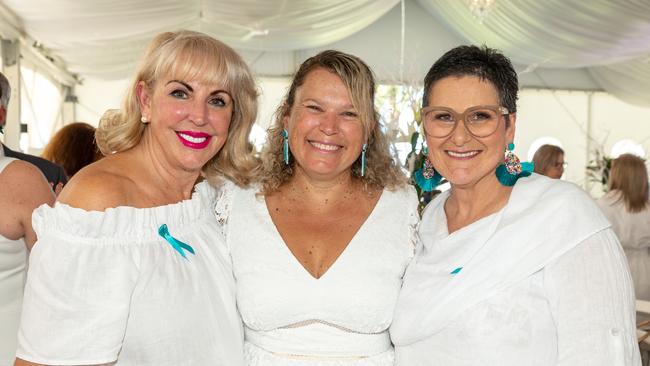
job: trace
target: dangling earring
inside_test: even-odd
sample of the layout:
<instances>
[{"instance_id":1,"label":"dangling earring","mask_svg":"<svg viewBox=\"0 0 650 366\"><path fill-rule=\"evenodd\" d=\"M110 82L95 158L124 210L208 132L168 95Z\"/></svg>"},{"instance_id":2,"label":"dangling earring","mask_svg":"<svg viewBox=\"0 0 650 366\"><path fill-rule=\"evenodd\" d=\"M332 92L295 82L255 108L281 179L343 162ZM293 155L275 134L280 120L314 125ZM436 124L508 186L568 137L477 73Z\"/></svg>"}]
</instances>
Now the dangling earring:
<instances>
[{"instance_id":1,"label":"dangling earring","mask_svg":"<svg viewBox=\"0 0 650 366\"><path fill-rule=\"evenodd\" d=\"M361 174L360 172L361 177L365 177L366 159L367 143L364 143L362 147L361 162Z\"/></svg>"},{"instance_id":2,"label":"dangling earring","mask_svg":"<svg viewBox=\"0 0 650 366\"><path fill-rule=\"evenodd\" d=\"M515 147L514 143L509 143L505 153L505 161L497 166L495 173L500 183L505 186L514 186L519 178L530 176L534 169L534 164L527 162L521 163L519 158L515 155L513 151Z\"/></svg>"},{"instance_id":3,"label":"dangling earring","mask_svg":"<svg viewBox=\"0 0 650 366\"><path fill-rule=\"evenodd\" d=\"M439 184L442 178L442 177L435 169L428 157L425 157L423 163L422 168L415 171L414 174L414 179L415 183L419 186L422 191L429 192L434 190Z\"/></svg>"},{"instance_id":4,"label":"dangling earring","mask_svg":"<svg viewBox=\"0 0 650 366\"><path fill-rule=\"evenodd\" d=\"M283 129L282 133L283 139L283 158L285 165L289 165L289 146L288 139L289 135L287 130Z\"/></svg>"}]
</instances>

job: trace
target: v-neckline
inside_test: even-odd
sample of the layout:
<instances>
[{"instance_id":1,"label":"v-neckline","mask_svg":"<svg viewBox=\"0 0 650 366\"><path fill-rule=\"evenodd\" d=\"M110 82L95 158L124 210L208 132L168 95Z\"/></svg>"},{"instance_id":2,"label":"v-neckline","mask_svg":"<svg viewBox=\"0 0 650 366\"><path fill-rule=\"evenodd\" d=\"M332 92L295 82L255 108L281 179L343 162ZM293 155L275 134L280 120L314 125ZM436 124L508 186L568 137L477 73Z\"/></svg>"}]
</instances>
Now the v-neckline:
<instances>
[{"instance_id":1,"label":"v-neckline","mask_svg":"<svg viewBox=\"0 0 650 366\"><path fill-rule=\"evenodd\" d=\"M351 249L352 245L356 240L367 225L374 217L376 212L384 200L385 190L382 190L378 199L375 203L369 215L364 220L351 238L329 267L322 273L320 277L316 277L306 268L304 266L289 247L282 236L272 217L265 197L261 200L260 205L272 230L280 245L289 257L291 262L297 265L298 269L305 274L312 280L320 282L330 273Z\"/></svg>"}]
</instances>

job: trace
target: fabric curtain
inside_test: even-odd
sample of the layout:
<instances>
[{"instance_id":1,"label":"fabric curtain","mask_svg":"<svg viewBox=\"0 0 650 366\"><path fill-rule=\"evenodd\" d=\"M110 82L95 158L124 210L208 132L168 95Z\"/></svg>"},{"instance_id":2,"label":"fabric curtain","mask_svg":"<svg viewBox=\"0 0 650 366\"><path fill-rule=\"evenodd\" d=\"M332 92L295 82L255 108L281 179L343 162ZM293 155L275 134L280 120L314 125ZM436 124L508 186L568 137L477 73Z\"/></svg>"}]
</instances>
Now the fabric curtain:
<instances>
[{"instance_id":1,"label":"fabric curtain","mask_svg":"<svg viewBox=\"0 0 650 366\"><path fill-rule=\"evenodd\" d=\"M44 2L40 0L4 0L5 5L18 15L25 30L35 39L65 61L70 71L84 75L109 78L126 76L146 44L154 35L163 31L189 29L205 32L238 49L247 50L281 51L313 48L332 43L351 35L374 22L397 4L401 0L310 0L300 1L278 0L243 0L239 1L219 0L204 1L200 0L100 0Z\"/></svg>"},{"instance_id":2,"label":"fabric curtain","mask_svg":"<svg viewBox=\"0 0 650 366\"><path fill-rule=\"evenodd\" d=\"M466 1L428 0L418 0L420 4L449 28L471 43L488 45L501 50L517 63L548 68L588 68L591 75L605 90L621 99L633 104L650 106L650 17L650 1L606 0L583 1L577 0L521 0L515 1L497 0L481 23L470 11Z\"/></svg>"}]
</instances>

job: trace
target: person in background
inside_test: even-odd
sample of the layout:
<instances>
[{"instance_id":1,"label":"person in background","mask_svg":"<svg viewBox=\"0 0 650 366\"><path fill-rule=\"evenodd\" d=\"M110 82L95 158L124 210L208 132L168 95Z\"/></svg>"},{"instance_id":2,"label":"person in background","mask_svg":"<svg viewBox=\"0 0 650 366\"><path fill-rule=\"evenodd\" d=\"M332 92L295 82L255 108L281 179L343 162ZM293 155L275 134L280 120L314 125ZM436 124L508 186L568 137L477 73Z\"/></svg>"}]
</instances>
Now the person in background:
<instances>
[{"instance_id":1,"label":"person in background","mask_svg":"<svg viewBox=\"0 0 650 366\"><path fill-rule=\"evenodd\" d=\"M0 159L0 366L8 366L13 364L15 357L17 342L17 335L23 296L23 289L26 277L28 254L37 239L32 226L32 212L38 207L44 204L53 205L55 197L48 183L40 170L31 164L17 159L3 156Z\"/></svg>"},{"instance_id":2,"label":"person in background","mask_svg":"<svg viewBox=\"0 0 650 366\"><path fill-rule=\"evenodd\" d=\"M620 240L626 255L634 282L636 298L641 300L650 301L650 214L648 178L648 173L644 159L630 154L624 154L613 160L608 181L609 191L598 200L598 204L612 224L612 227Z\"/></svg>"},{"instance_id":3,"label":"person in background","mask_svg":"<svg viewBox=\"0 0 650 366\"><path fill-rule=\"evenodd\" d=\"M424 80L422 119L431 170L424 178L442 176L450 182L451 188L437 196L424 210L418 231L421 243L405 274L390 332L395 348L397 366L521 366L635 366L640 365L640 355L636 339L635 308L632 282L621 247L610 225L593 200L582 189L571 183L535 174L529 164L520 163L514 152L518 87L517 75L509 59L494 49L474 46L460 46L447 52L431 67Z\"/></svg>"},{"instance_id":4,"label":"person in background","mask_svg":"<svg viewBox=\"0 0 650 366\"><path fill-rule=\"evenodd\" d=\"M97 143L105 157L77 173L61 193L54 208L42 207L35 211L33 221L38 240L31 254L19 333L16 365L87 365L108 364L135 366L218 365L239 366L243 365L243 331L235 300L235 291L230 256L213 213L218 193L205 182L194 185L202 173L213 182L229 179L241 185L248 184L256 161L247 141L257 112L257 92L255 82L244 60L230 47L205 34L189 31L160 33L150 42L127 93L122 110L103 118L97 132Z\"/></svg>"},{"instance_id":5,"label":"person in background","mask_svg":"<svg viewBox=\"0 0 650 366\"><path fill-rule=\"evenodd\" d=\"M64 169L60 166L40 157L35 156L15 151L11 149L4 144L0 150L0 156L5 156L29 162L39 168L47 180L54 191L58 194L67 182L68 178ZM6 77L0 72L0 133L3 129L7 120L7 110L11 94L11 87Z\"/></svg>"},{"instance_id":6,"label":"person in background","mask_svg":"<svg viewBox=\"0 0 650 366\"><path fill-rule=\"evenodd\" d=\"M375 82L370 68L358 57L329 49L307 59L299 67L268 131L266 144L262 153L261 184L246 190L237 190L217 208L218 218L227 223L226 239L231 250L237 287L237 301L245 326L245 360L248 366L315 366L326 365L349 366L393 366L394 355L388 332L404 271L413 255L416 241L415 230L418 221L417 196L390 155L388 141L382 130L374 105Z\"/></svg>"},{"instance_id":7,"label":"person in background","mask_svg":"<svg viewBox=\"0 0 650 366\"><path fill-rule=\"evenodd\" d=\"M67 176L71 178L80 170L84 167L100 159L102 155L95 141L95 128L87 123L79 122L75 122L64 126L53 136L45 147L41 155L44 158L63 167Z\"/></svg>"},{"instance_id":8,"label":"person in background","mask_svg":"<svg viewBox=\"0 0 650 366\"><path fill-rule=\"evenodd\" d=\"M535 153L533 157L534 172L555 179L560 179L564 173L564 169L566 164L564 160L564 150L557 146L548 144L544 144Z\"/></svg>"}]
</instances>

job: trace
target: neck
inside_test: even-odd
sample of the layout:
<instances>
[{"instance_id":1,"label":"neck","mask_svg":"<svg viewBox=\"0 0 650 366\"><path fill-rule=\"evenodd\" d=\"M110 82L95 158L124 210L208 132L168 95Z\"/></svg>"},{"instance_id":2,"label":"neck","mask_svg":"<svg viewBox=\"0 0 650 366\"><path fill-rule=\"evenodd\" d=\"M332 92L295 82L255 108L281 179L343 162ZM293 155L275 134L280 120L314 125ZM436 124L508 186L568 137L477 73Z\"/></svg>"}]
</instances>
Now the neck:
<instances>
[{"instance_id":1,"label":"neck","mask_svg":"<svg viewBox=\"0 0 650 366\"><path fill-rule=\"evenodd\" d=\"M323 204L332 203L348 198L357 189L357 184L349 171L331 179L320 179L308 176L300 167L296 167L294 176L289 181L282 190L285 195L292 196L299 196L301 201L314 205L316 205L311 207L317 207Z\"/></svg>"},{"instance_id":2,"label":"neck","mask_svg":"<svg viewBox=\"0 0 650 366\"><path fill-rule=\"evenodd\" d=\"M447 215L450 229L454 226L456 230L482 218L498 211L506 205L511 194L512 188L500 184L494 173L484 177L474 184L470 186L458 186L452 185L450 195L445 205L445 211Z\"/></svg>"},{"instance_id":3,"label":"neck","mask_svg":"<svg viewBox=\"0 0 650 366\"><path fill-rule=\"evenodd\" d=\"M160 149L155 149L150 138L145 134L141 142L128 152L137 156L136 160L142 162L141 171L146 180L146 185L150 185L150 192L160 192L171 201L176 202L190 198L192 193L193 188L200 174L200 171L187 171L171 164L166 160L164 154L160 154Z\"/></svg>"}]
</instances>

